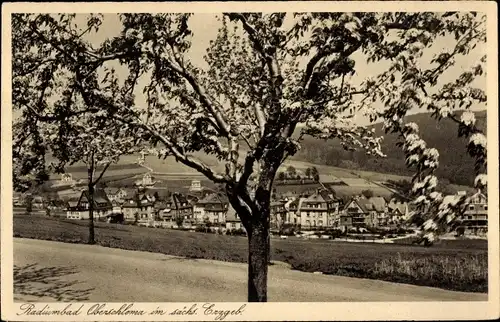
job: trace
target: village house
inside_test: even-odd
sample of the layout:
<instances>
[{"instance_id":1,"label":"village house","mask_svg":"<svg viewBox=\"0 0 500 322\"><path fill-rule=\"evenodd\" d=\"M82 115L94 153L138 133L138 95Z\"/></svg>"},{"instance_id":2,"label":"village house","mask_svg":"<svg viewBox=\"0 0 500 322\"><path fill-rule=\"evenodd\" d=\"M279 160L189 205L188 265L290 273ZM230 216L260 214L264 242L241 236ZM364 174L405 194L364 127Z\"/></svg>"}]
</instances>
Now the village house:
<instances>
[{"instance_id":1,"label":"village house","mask_svg":"<svg viewBox=\"0 0 500 322\"><path fill-rule=\"evenodd\" d=\"M138 205L138 222L141 223L148 223L154 221L155 217L155 211L154 206L155 200L154 196L151 195L146 193L139 193L136 198Z\"/></svg>"},{"instance_id":2,"label":"village house","mask_svg":"<svg viewBox=\"0 0 500 322\"><path fill-rule=\"evenodd\" d=\"M387 226L389 217L388 216L388 212L387 201L382 197L371 197L364 201L367 199L361 198L362 202L366 202L366 207L369 211L369 212L373 214L374 218L371 226Z\"/></svg>"},{"instance_id":3,"label":"village house","mask_svg":"<svg viewBox=\"0 0 500 322\"><path fill-rule=\"evenodd\" d=\"M300 205L299 211L300 215L300 224L302 229L310 229L332 227L336 226L337 224L339 212L339 201L333 198L334 197L325 190L321 190L316 193L304 199Z\"/></svg>"},{"instance_id":4,"label":"village house","mask_svg":"<svg viewBox=\"0 0 500 322\"><path fill-rule=\"evenodd\" d=\"M136 181L135 184L138 187L144 187L142 188L151 187L155 185L156 181L154 181L152 175L148 172L143 175L142 179Z\"/></svg>"},{"instance_id":5,"label":"village house","mask_svg":"<svg viewBox=\"0 0 500 322\"><path fill-rule=\"evenodd\" d=\"M227 231L228 230L237 230L244 229L244 228L239 217L233 207L229 205L228 210L226 214L225 221Z\"/></svg>"},{"instance_id":6,"label":"village house","mask_svg":"<svg viewBox=\"0 0 500 322\"><path fill-rule=\"evenodd\" d=\"M387 205L385 199L381 197L373 197L368 199L363 197L352 198L346 205L343 212L340 216L340 226L347 227L368 227L366 226L374 227L386 225L388 221L387 210Z\"/></svg>"},{"instance_id":7,"label":"village house","mask_svg":"<svg viewBox=\"0 0 500 322\"><path fill-rule=\"evenodd\" d=\"M54 182L53 186L72 186L76 184L78 182L74 179L73 178L71 173L63 173L62 175L61 173L61 178L58 182Z\"/></svg>"},{"instance_id":8,"label":"village house","mask_svg":"<svg viewBox=\"0 0 500 322\"><path fill-rule=\"evenodd\" d=\"M285 224L290 224L294 226L300 226L300 214L299 212L300 206L302 202L305 198L290 198L290 200L286 200L285 203L284 207L286 212L285 219Z\"/></svg>"},{"instance_id":9,"label":"village house","mask_svg":"<svg viewBox=\"0 0 500 322\"><path fill-rule=\"evenodd\" d=\"M287 211L285 208L285 202L281 201L272 201L270 207L270 225L271 229L273 229L280 230L286 222L286 219Z\"/></svg>"},{"instance_id":10,"label":"village house","mask_svg":"<svg viewBox=\"0 0 500 322\"><path fill-rule=\"evenodd\" d=\"M195 222L193 214L193 206L187 199L184 195L177 193L172 193L169 198L165 201L166 205L166 209L162 213L163 220L169 219L167 220L182 218L184 225L189 226L194 224Z\"/></svg>"},{"instance_id":11,"label":"village house","mask_svg":"<svg viewBox=\"0 0 500 322\"><path fill-rule=\"evenodd\" d=\"M154 216L153 216L155 220L160 220L161 216L161 214L166 208L167 210L167 203L165 200L161 199L156 199L153 205Z\"/></svg>"},{"instance_id":12,"label":"village house","mask_svg":"<svg viewBox=\"0 0 500 322\"><path fill-rule=\"evenodd\" d=\"M125 189L121 188L110 187L104 189L110 201L121 201L123 202L128 195L127 191Z\"/></svg>"},{"instance_id":13,"label":"village house","mask_svg":"<svg viewBox=\"0 0 500 322\"><path fill-rule=\"evenodd\" d=\"M108 222L123 223L124 221L124 215L122 209L121 203L116 200L112 200L111 203L112 209L108 212L107 216L107 220Z\"/></svg>"},{"instance_id":14,"label":"village house","mask_svg":"<svg viewBox=\"0 0 500 322\"><path fill-rule=\"evenodd\" d=\"M193 215L196 223L199 224L204 223L217 224L224 223L225 219L226 212L228 211L228 207L229 203L226 197L215 193L208 195L204 198L197 202L193 206Z\"/></svg>"},{"instance_id":15,"label":"village house","mask_svg":"<svg viewBox=\"0 0 500 322\"><path fill-rule=\"evenodd\" d=\"M67 212L67 219L89 219L89 197L88 190L84 190L86 191L82 191L80 198L76 202L73 200L68 203ZM94 191L93 202L93 216L95 220L106 217L108 215L112 212L113 207L104 190L102 189L97 189Z\"/></svg>"},{"instance_id":16,"label":"village house","mask_svg":"<svg viewBox=\"0 0 500 322\"><path fill-rule=\"evenodd\" d=\"M127 199L121 206L124 217L125 222L137 222L139 219L140 206L138 205L137 200L131 199Z\"/></svg>"},{"instance_id":17,"label":"village house","mask_svg":"<svg viewBox=\"0 0 500 322\"><path fill-rule=\"evenodd\" d=\"M408 202L402 201L392 198L387 205L387 225L400 225L406 222L408 218L409 212Z\"/></svg>"},{"instance_id":18,"label":"village house","mask_svg":"<svg viewBox=\"0 0 500 322\"><path fill-rule=\"evenodd\" d=\"M194 192L201 191L202 189L201 181L199 180L192 180L191 183L189 190L190 191Z\"/></svg>"},{"instance_id":19,"label":"village house","mask_svg":"<svg viewBox=\"0 0 500 322\"><path fill-rule=\"evenodd\" d=\"M471 197L470 202L467 207L463 214L459 217L459 224L457 230L461 230L466 235L486 235L488 226L488 203L486 195L478 192Z\"/></svg>"}]
</instances>

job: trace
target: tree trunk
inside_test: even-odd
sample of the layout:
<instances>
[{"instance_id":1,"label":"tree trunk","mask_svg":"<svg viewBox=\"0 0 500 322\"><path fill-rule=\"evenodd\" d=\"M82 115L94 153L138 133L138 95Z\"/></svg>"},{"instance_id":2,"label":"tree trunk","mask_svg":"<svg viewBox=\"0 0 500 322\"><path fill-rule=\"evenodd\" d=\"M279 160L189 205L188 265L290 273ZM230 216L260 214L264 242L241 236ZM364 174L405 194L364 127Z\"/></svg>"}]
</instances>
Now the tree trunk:
<instances>
[{"instance_id":1,"label":"tree trunk","mask_svg":"<svg viewBox=\"0 0 500 322\"><path fill-rule=\"evenodd\" d=\"M252 218L250 228L248 233L249 243L248 294L248 302L267 302L267 285L268 265L270 261L270 216L271 190L274 177L277 168L270 162L263 162L258 185L255 194L256 212L252 213Z\"/></svg>"},{"instance_id":2,"label":"tree trunk","mask_svg":"<svg viewBox=\"0 0 500 322\"><path fill-rule=\"evenodd\" d=\"M88 200L89 222L89 233L88 244L95 244L95 239L94 218L93 214L94 206L94 185L92 181L93 179L93 166L92 166L88 168Z\"/></svg>"},{"instance_id":3,"label":"tree trunk","mask_svg":"<svg viewBox=\"0 0 500 322\"><path fill-rule=\"evenodd\" d=\"M258 223L254 223L251 228L251 232L248 232L249 251L248 264L248 302L267 302L267 284L268 266L269 240L268 238L269 234L269 230L265 226Z\"/></svg>"}]
</instances>

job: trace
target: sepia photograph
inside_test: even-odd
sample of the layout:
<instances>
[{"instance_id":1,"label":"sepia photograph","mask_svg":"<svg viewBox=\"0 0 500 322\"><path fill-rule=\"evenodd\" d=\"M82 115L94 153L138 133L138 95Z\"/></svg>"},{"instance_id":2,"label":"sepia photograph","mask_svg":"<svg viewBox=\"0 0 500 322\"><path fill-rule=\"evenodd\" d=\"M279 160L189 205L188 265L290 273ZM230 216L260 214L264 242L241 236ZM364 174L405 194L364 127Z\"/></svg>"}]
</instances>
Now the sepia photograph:
<instances>
[{"instance_id":1,"label":"sepia photograph","mask_svg":"<svg viewBox=\"0 0 500 322\"><path fill-rule=\"evenodd\" d=\"M344 306L353 303L381 307L389 303L437 304L483 310L478 317L498 315L498 271L498 138L496 6L476 3L478 9L424 2L395 6L376 2L373 9L354 3L307 6L305 2L275 3L275 8L257 3L212 3L205 11L200 4L77 4L35 6L3 7L2 36L2 94L2 301L9 296L9 320L99 319L172 320L255 320L253 302L291 303ZM146 308L136 303L156 303ZM386 312L385 319L398 318Z\"/></svg>"}]
</instances>

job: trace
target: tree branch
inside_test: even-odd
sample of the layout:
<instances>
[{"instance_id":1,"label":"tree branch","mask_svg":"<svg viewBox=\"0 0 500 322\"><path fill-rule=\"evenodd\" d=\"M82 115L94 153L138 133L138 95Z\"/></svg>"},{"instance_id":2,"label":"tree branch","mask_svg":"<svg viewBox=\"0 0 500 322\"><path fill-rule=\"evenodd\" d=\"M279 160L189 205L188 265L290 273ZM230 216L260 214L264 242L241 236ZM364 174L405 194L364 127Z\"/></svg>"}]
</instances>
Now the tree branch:
<instances>
[{"instance_id":1,"label":"tree branch","mask_svg":"<svg viewBox=\"0 0 500 322\"><path fill-rule=\"evenodd\" d=\"M255 150L253 151L249 151L246 156L244 165L243 172L238 182L238 187L244 187L248 184L248 180L253 171L253 167L255 160L256 162Z\"/></svg>"},{"instance_id":2,"label":"tree branch","mask_svg":"<svg viewBox=\"0 0 500 322\"><path fill-rule=\"evenodd\" d=\"M348 57L358 50L362 43L358 41L358 42L351 44L349 48L340 52L341 46L339 45L334 47L328 50L323 51L319 51L307 64L306 71L303 82L303 86L306 93L306 98L309 94L310 90L310 85L314 75L314 71L318 62L322 59L327 57L337 52L339 55L337 59L337 62ZM328 72L332 70L335 64L330 64L330 68Z\"/></svg>"},{"instance_id":3,"label":"tree branch","mask_svg":"<svg viewBox=\"0 0 500 322\"><path fill-rule=\"evenodd\" d=\"M226 185L225 190L229 201L232 207L234 208L247 232L247 233L251 233L252 212L251 208L248 204L247 206L243 205L237 193L231 185Z\"/></svg>"},{"instance_id":4,"label":"tree branch","mask_svg":"<svg viewBox=\"0 0 500 322\"><path fill-rule=\"evenodd\" d=\"M29 109L34 116L41 121L48 122L61 121L62 119L54 114L49 114L43 115L38 112L32 107L25 103L20 103L24 106ZM71 112L66 115L66 117L70 118L71 117L79 116L86 113L94 113L99 111L99 109L95 108L90 108L88 109Z\"/></svg>"},{"instance_id":5,"label":"tree branch","mask_svg":"<svg viewBox=\"0 0 500 322\"><path fill-rule=\"evenodd\" d=\"M226 183L231 181L226 177L218 174L213 171L206 165L197 160L196 160L189 156L182 153L174 143L166 137L162 135L149 125L145 124L138 118L139 123L135 123L129 120L123 118L116 115L111 116L120 122L144 129L163 143L168 150L172 153L176 160L194 169L203 174L212 181L216 183Z\"/></svg>"},{"instance_id":6,"label":"tree branch","mask_svg":"<svg viewBox=\"0 0 500 322\"><path fill-rule=\"evenodd\" d=\"M179 66L170 60L165 58L164 62L166 62L168 66L185 79L190 85L199 97L202 104L215 119L217 123L221 135L228 137L232 135L236 135L234 129L229 125L224 116L218 104L213 101L201 86L194 76L182 66Z\"/></svg>"},{"instance_id":7,"label":"tree branch","mask_svg":"<svg viewBox=\"0 0 500 322\"><path fill-rule=\"evenodd\" d=\"M255 114L259 128L260 132L260 136L262 136L264 135L265 127L266 122L264 113L262 109L256 104L254 104L254 108Z\"/></svg>"},{"instance_id":8,"label":"tree branch","mask_svg":"<svg viewBox=\"0 0 500 322\"><path fill-rule=\"evenodd\" d=\"M107 162L97 179L94 180L93 185L96 185L103 176L105 172L108 168L110 166L111 162Z\"/></svg>"},{"instance_id":9,"label":"tree branch","mask_svg":"<svg viewBox=\"0 0 500 322\"><path fill-rule=\"evenodd\" d=\"M264 49L264 45L261 43L257 37L257 32L254 27L251 26L246 19L243 14L237 13L224 13L224 15L228 16L230 19L235 20L239 20L242 24L244 29L247 33L248 34L250 39L254 45L255 49L266 59L269 57L265 51Z\"/></svg>"}]
</instances>

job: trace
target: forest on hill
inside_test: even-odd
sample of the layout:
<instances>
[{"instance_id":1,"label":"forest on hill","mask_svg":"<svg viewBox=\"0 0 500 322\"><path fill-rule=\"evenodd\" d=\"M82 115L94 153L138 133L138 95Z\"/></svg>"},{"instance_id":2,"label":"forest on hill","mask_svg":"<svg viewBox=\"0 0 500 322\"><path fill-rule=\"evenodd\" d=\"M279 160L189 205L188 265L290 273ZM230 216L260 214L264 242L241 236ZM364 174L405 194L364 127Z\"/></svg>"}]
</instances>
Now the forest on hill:
<instances>
[{"instance_id":1,"label":"forest on hill","mask_svg":"<svg viewBox=\"0 0 500 322\"><path fill-rule=\"evenodd\" d=\"M356 170L364 170L401 175L413 175L412 169L408 169L405 164L405 157L403 151L396 144L400 140L397 134L390 133L385 134L382 128L382 123L371 126L375 129L376 134L384 136L382 148L387 157L383 158L368 155L363 151L347 151L342 148L338 140L323 140L310 137L305 137L300 149L293 159L298 160ZM468 138L458 137L458 125L449 119L443 119L439 121L432 117L431 113L421 113L419 114L409 115L405 118L405 122L414 122L419 126L422 139L426 141L428 147L435 147L440 153L439 159L440 163L437 174L443 184L472 185L475 176L474 169L474 159L469 156L467 152ZM486 129L486 111L475 112L477 128Z\"/></svg>"}]
</instances>

